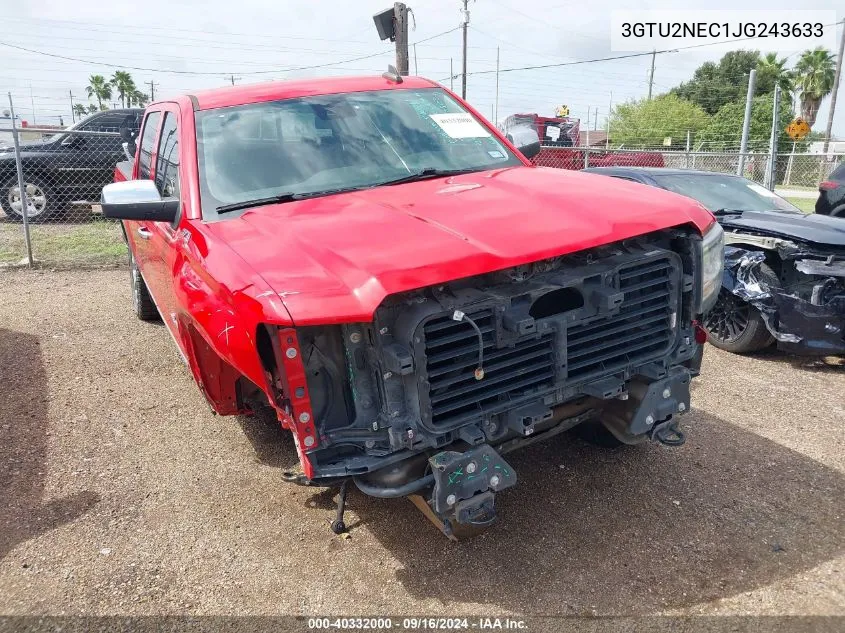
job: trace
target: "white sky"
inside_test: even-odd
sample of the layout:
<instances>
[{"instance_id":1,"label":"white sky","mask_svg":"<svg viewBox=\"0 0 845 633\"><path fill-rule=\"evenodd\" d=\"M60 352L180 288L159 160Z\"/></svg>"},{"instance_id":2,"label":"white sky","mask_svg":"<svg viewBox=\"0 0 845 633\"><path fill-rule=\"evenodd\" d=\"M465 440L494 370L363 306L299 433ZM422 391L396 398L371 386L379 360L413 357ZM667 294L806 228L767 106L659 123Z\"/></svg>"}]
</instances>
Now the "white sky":
<instances>
[{"instance_id":1,"label":"white sky","mask_svg":"<svg viewBox=\"0 0 845 633\"><path fill-rule=\"evenodd\" d=\"M225 76L234 73L240 83L295 77L381 73L393 58L393 43L378 40L371 15L392 5L391 0L237 0L149 0L126 2L119 0L0 0L1 42L107 64L102 65L57 59L0 46L0 111L7 109L5 92L11 91L19 114L32 121L34 104L36 122L56 123L59 114L69 119L71 90L76 101L87 101L85 90L90 73L109 75L116 69L129 69L139 87L149 94L148 81L155 81L157 98L228 83ZM610 50L610 11L614 9L660 8L763 9L776 21L779 9L796 8L790 0L748 0L738 3L693 1L682 4L612 0L532 0L471 0L468 71L495 70L496 50L499 46L501 68L589 59L620 54ZM548 69L500 74L498 119L516 112L536 112L551 116L557 104L566 103L585 124L589 107L591 128L598 108L599 128L603 127L612 93L613 103L646 96L650 55L638 58ZM447 83L452 58L456 75L460 70L461 36L457 30L416 46L418 74ZM409 41L419 41L459 26L459 0L407 0L417 20ZM654 93L664 92L689 77L703 61L716 60L724 53L706 48L657 56ZM495 97L495 73L468 77L468 100L489 118ZM833 133L845 138L845 95L841 89ZM288 71L284 69L334 62L375 53L376 57L310 70ZM838 21L845 15L833 0L811 0L814 9L837 9ZM826 98L814 129L823 131L829 108ZM131 70L128 66L151 68L157 71ZM415 70L413 47L409 69Z\"/></svg>"}]
</instances>

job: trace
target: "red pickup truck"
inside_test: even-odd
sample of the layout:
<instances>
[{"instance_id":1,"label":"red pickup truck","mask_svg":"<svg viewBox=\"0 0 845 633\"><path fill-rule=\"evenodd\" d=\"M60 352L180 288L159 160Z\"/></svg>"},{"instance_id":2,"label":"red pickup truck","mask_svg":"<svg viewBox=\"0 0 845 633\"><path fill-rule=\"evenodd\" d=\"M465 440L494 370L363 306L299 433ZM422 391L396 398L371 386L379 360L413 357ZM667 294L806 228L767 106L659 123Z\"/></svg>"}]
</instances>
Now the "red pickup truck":
<instances>
[{"instance_id":1,"label":"red pickup truck","mask_svg":"<svg viewBox=\"0 0 845 633\"><path fill-rule=\"evenodd\" d=\"M717 298L722 270L722 232L712 215L697 203L668 192L591 175L534 167L527 157L539 150L536 133L516 134L517 148L455 94L428 80L387 74L381 77L336 78L239 86L187 95L147 106L139 138L126 140L131 161L117 166L117 181L102 190L103 215L122 220L129 247L134 307L140 319L162 318L204 395L218 415L247 414L269 406L294 439L303 472L287 476L301 484L341 487L341 512L333 528L342 531L342 504L350 480L364 493L381 497L409 496L449 535L463 526L487 527L495 517L494 494L516 483L516 474L503 457L510 451L576 427L586 436L605 443L684 442L676 417L689 409L689 381L698 369L702 332L695 320Z\"/></svg>"}]
</instances>

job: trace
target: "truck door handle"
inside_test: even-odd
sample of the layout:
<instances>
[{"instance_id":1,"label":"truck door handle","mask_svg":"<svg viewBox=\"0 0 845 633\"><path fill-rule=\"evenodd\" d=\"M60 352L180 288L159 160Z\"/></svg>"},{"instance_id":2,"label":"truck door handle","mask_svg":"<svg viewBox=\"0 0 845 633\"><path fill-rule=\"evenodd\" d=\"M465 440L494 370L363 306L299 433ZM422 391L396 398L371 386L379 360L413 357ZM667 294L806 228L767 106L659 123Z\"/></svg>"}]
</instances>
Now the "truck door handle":
<instances>
[{"instance_id":1,"label":"truck door handle","mask_svg":"<svg viewBox=\"0 0 845 633\"><path fill-rule=\"evenodd\" d=\"M140 227L136 230L138 234L142 239L149 240L152 234L149 229L148 229L144 227Z\"/></svg>"}]
</instances>

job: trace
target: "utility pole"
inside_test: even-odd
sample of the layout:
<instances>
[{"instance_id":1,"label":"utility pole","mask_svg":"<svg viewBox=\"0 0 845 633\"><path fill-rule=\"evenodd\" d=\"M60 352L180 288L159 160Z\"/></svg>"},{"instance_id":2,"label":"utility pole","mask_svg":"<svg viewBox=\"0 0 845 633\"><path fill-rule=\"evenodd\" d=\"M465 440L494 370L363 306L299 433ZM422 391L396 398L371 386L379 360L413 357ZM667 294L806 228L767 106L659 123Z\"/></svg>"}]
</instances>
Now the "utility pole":
<instances>
[{"instance_id":1,"label":"utility pole","mask_svg":"<svg viewBox=\"0 0 845 633\"><path fill-rule=\"evenodd\" d=\"M594 124L593 130L597 132L598 118L598 105L595 109L594 122L593 126Z\"/></svg>"},{"instance_id":2,"label":"utility pole","mask_svg":"<svg viewBox=\"0 0 845 633\"><path fill-rule=\"evenodd\" d=\"M648 100L652 100L653 83L655 67L656 50L653 50L651 63L651 67L649 76L648 93Z\"/></svg>"},{"instance_id":3,"label":"utility pole","mask_svg":"<svg viewBox=\"0 0 845 633\"><path fill-rule=\"evenodd\" d=\"M590 145L590 116L591 106L588 106L587 112L586 127L586 146L589 147Z\"/></svg>"},{"instance_id":4,"label":"utility pole","mask_svg":"<svg viewBox=\"0 0 845 633\"><path fill-rule=\"evenodd\" d=\"M500 52L500 48L501 47L497 46L496 71L496 82L495 99L494 120L494 124L497 124L498 118L498 112L499 90L499 72Z\"/></svg>"},{"instance_id":5,"label":"utility pole","mask_svg":"<svg viewBox=\"0 0 845 633\"><path fill-rule=\"evenodd\" d=\"M469 20L468 0L462 0L463 4L462 35L462 90L461 95L463 99L466 99L467 69L467 32Z\"/></svg>"},{"instance_id":6,"label":"utility pole","mask_svg":"<svg viewBox=\"0 0 845 633\"><path fill-rule=\"evenodd\" d=\"M773 117L770 138L770 151L769 162L764 184L772 192L775 188L777 174L776 167L777 157L778 137L780 132L779 123L780 87L776 83L773 98Z\"/></svg>"},{"instance_id":7,"label":"utility pole","mask_svg":"<svg viewBox=\"0 0 845 633\"><path fill-rule=\"evenodd\" d=\"M69 94L71 107L72 120L75 124L75 112L74 107L72 90L69 90Z\"/></svg>"},{"instance_id":8,"label":"utility pole","mask_svg":"<svg viewBox=\"0 0 845 633\"><path fill-rule=\"evenodd\" d=\"M450 90L454 91L454 81L453 62L453 58L450 58Z\"/></svg>"},{"instance_id":9,"label":"utility pole","mask_svg":"<svg viewBox=\"0 0 845 633\"><path fill-rule=\"evenodd\" d=\"M400 75L405 76L409 74L408 28L408 8L404 3L396 2L394 5L394 26L395 46L396 68Z\"/></svg>"},{"instance_id":10,"label":"utility pole","mask_svg":"<svg viewBox=\"0 0 845 633\"><path fill-rule=\"evenodd\" d=\"M845 21L840 23L842 27L842 33L840 37L839 49L833 86L831 93L831 98L828 117L825 134L823 149L822 153L826 155L828 151L831 136L837 98L838 89L842 72L843 60L845 53Z\"/></svg>"},{"instance_id":11,"label":"utility pole","mask_svg":"<svg viewBox=\"0 0 845 633\"><path fill-rule=\"evenodd\" d=\"M605 150L609 149L610 129L611 122L612 102L612 91L610 92L608 112L606 119L606 137Z\"/></svg>"},{"instance_id":12,"label":"utility pole","mask_svg":"<svg viewBox=\"0 0 845 633\"><path fill-rule=\"evenodd\" d=\"M233 74L226 77L225 78L230 80L232 86L234 86L236 81L241 79L241 77L235 77Z\"/></svg>"},{"instance_id":13,"label":"utility pole","mask_svg":"<svg viewBox=\"0 0 845 633\"><path fill-rule=\"evenodd\" d=\"M738 159L737 175L742 176L744 171L745 155L747 148L753 98L754 94L756 78L756 69L752 69L750 72L742 133L740 151Z\"/></svg>"},{"instance_id":14,"label":"utility pole","mask_svg":"<svg viewBox=\"0 0 845 633\"><path fill-rule=\"evenodd\" d=\"M415 71L415 75L419 76L418 70L417 57L417 53L416 44L414 44L413 47L414 53Z\"/></svg>"},{"instance_id":15,"label":"utility pole","mask_svg":"<svg viewBox=\"0 0 845 633\"><path fill-rule=\"evenodd\" d=\"M146 85L150 86L150 101L153 102L155 101L155 84L153 80L146 82L145 81Z\"/></svg>"},{"instance_id":16,"label":"utility pole","mask_svg":"<svg viewBox=\"0 0 845 633\"><path fill-rule=\"evenodd\" d=\"M36 123L36 112L33 93L32 86L31 82L29 88L30 86L31 103L33 115L33 125L37 124Z\"/></svg>"}]
</instances>

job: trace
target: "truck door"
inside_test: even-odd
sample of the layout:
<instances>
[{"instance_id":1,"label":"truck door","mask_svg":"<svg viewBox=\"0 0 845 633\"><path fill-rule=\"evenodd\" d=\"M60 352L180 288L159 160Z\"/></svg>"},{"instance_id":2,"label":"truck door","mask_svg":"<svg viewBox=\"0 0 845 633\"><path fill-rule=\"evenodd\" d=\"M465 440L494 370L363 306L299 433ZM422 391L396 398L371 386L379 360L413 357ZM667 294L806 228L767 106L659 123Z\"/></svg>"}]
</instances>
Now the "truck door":
<instances>
[{"instance_id":1,"label":"truck door","mask_svg":"<svg viewBox=\"0 0 845 633\"><path fill-rule=\"evenodd\" d=\"M184 260L187 250L179 228L182 221L183 204L174 222L149 222L147 227L150 233L148 241L150 252L148 265L149 277L145 278L157 304L163 320L171 330L176 340L181 342L181 338L176 330L177 301L175 284L178 276L178 269ZM180 199L181 190L180 180L179 111L177 104L163 104L163 119L157 143L153 178L162 197Z\"/></svg>"},{"instance_id":2,"label":"truck door","mask_svg":"<svg viewBox=\"0 0 845 633\"><path fill-rule=\"evenodd\" d=\"M151 222L143 221L124 221L124 227L128 243L132 254L153 296L154 301L159 302L148 278L151 274L150 265L151 250L150 245L150 239L152 235L150 227ZM135 164L135 172L132 176L136 179L151 179L156 145L162 114L160 110L147 112L137 150L138 155Z\"/></svg>"},{"instance_id":3,"label":"truck door","mask_svg":"<svg viewBox=\"0 0 845 633\"><path fill-rule=\"evenodd\" d=\"M115 163L122 158L121 138L114 136L87 135L86 132L108 132L117 133L120 125L127 117L126 112L105 112L91 117L74 130L66 134L60 144L56 148L56 155L46 167L54 171L54 182L63 199L70 201L97 201L104 186L112 181Z\"/></svg>"}]
</instances>

